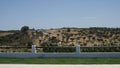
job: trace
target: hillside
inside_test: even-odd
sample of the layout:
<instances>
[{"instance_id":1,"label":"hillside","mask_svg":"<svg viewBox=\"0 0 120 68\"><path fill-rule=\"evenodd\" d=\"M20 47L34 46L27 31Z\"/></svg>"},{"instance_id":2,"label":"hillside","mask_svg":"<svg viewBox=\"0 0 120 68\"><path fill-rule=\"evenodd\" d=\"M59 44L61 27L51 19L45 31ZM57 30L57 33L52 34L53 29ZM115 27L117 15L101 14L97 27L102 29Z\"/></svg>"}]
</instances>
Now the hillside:
<instances>
[{"instance_id":1,"label":"hillside","mask_svg":"<svg viewBox=\"0 0 120 68\"><path fill-rule=\"evenodd\" d=\"M28 35L24 34L18 30L14 30L16 31L0 31L0 46L26 46L28 44L29 40L28 37L29 39Z\"/></svg>"},{"instance_id":2,"label":"hillside","mask_svg":"<svg viewBox=\"0 0 120 68\"><path fill-rule=\"evenodd\" d=\"M40 39L41 43L46 41L44 41L45 39L48 43L50 40L48 40L52 38L54 41L55 39L59 40L57 43L57 44L62 46L62 45L66 46L64 45L73 45L80 44L82 46L109 46L113 45L115 46L120 45L120 28L98 28L94 27L90 28L66 28L54 29L46 30L43 32L43 36L41 40Z\"/></svg>"},{"instance_id":3,"label":"hillside","mask_svg":"<svg viewBox=\"0 0 120 68\"><path fill-rule=\"evenodd\" d=\"M41 29L37 30L33 29L28 30L26 34L23 33L19 31L20 32L11 33L7 33L5 34L0 32L0 43L1 47L3 45L9 45L13 46L14 45L18 46L19 44L19 46L26 45L26 46L31 44L32 43L38 46L73 46L79 44L82 46L120 46L120 28L107 28L99 27L101 28L97 27L93 27L89 28L66 28L50 29L45 29L39 30Z\"/></svg>"},{"instance_id":4,"label":"hillside","mask_svg":"<svg viewBox=\"0 0 120 68\"><path fill-rule=\"evenodd\" d=\"M5 36L12 34L13 34L18 31L0 31L0 37Z\"/></svg>"}]
</instances>

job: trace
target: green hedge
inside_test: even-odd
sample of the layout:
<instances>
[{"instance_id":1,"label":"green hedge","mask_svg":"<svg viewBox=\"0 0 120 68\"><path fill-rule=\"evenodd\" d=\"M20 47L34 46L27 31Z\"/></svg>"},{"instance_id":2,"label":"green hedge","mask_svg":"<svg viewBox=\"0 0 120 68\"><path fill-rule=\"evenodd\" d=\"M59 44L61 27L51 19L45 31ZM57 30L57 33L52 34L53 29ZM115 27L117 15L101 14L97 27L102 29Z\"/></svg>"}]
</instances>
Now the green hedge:
<instances>
[{"instance_id":1,"label":"green hedge","mask_svg":"<svg viewBox=\"0 0 120 68\"><path fill-rule=\"evenodd\" d=\"M43 52L75 52L75 47L44 47L43 50Z\"/></svg>"},{"instance_id":2,"label":"green hedge","mask_svg":"<svg viewBox=\"0 0 120 68\"><path fill-rule=\"evenodd\" d=\"M80 48L81 52L120 52L120 47L91 47L83 48L85 47L81 48L83 47ZM44 47L43 50L43 52L75 52L76 51L75 47Z\"/></svg>"},{"instance_id":3,"label":"green hedge","mask_svg":"<svg viewBox=\"0 0 120 68\"><path fill-rule=\"evenodd\" d=\"M81 52L120 52L120 47L90 47L88 48L81 48Z\"/></svg>"}]
</instances>

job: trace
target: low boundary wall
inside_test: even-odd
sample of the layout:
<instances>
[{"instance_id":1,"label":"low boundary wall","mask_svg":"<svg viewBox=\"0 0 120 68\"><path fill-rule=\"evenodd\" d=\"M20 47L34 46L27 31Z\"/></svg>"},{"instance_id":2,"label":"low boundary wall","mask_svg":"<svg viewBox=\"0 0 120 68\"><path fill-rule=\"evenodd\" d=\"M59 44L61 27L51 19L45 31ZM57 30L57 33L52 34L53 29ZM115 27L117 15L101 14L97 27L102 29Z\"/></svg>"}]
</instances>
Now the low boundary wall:
<instances>
[{"instance_id":1,"label":"low boundary wall","mask_svg":"<svg viewBox=\"0 0 120 68\"><path fill-rule=\"evenodd\" d=\"M32 52L10 52L12 53L8 52L9 53L5 52L0 52L0 58L120 58L120 52L80 52L80 46L78 46L80 45L76 46L76 52L71 52L73 53L67 52L68 53L62 52L64 53L50 52L49 53L43 52L36 52L36 49L34 45L32 47Z\"/></svg>"},{"instance_id":2,"label":"low boundary wall","mask_svg":"<svg viewBox=\"0 0 120 68\"><path fill-rule=\"evenodd\" d=\"M29 53L25 52L27 53L24 52L22 53L0 53L0 58L120 58L120 53L118 52L88 52L78 53L80 54L76 53Z\"/></svg>"}]
</instances>

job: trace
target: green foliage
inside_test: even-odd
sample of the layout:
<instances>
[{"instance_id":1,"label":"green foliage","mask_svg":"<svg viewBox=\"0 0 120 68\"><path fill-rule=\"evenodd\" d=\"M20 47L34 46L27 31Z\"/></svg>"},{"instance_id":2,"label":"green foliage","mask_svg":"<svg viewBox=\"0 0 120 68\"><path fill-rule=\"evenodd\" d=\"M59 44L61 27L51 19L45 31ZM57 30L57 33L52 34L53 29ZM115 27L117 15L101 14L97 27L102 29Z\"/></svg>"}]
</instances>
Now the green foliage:
<instances>
[{"instance_id":1,"label":"green foliage","mask_svg":"<svg viewBox=\"0 0 120 68\"><path fill-rule=\"evenodd\" d=\"M44 42L40 44L40 45L44 47L55 46L59 46L55 43L48 42Z\"/></svg>"},{"instance_id":2,"label":"green foliage","mask_svg":"<svg viewBox=\"0 0 120 68\"><path fill-rule=\"evenodd\" d=\"M72 30L69 28L67 28L67 32L70 32Z\"/></svg>"},{"instance_id":3,"label":"green foliage","mask_svg":"<svg viewBox=\"0 0 120 68\"><path fill-rule=\"evenodd\" d=\"M28 42L27 45L28 46L32 46L33 43L32 42Z\"/></svg>"},{"instance_id":4,"label":"green foliage","mask_svg":"<svg viewBox=\"0 0 120 68\"><path fill-rule=\"evenodd\" d=\"M52 43L58 43L59 41L56 37L52 37L48 39L50 40L49 41Z\"/></svg>"},{"instance_id":5,"label":"green foliage","mask_svg":"<svg viewBox=\"0 0 120 68\"><path fill-rule=\"evenodd\" d=\"M26 33L29 29L29 27L28 26L24 26L21 28L21 32Z\"/></svg>"},{"instance_id":6,"label":"green foliage","mask_svg":"<svg viewBox=\"0 0 120 68\"><path fill-rule=\"evenodd\" d=\"M75 52L75 47L44 47L43 50L43 52Z\"/></svg>"},{"instance_id":7,"label":"green foliage","mask_svg":"<svg viewBox=\"0 0 120 68\"><path fill-rule=\"evenodd\" d=\"M120 52L120 47L88 47L84 48L86 47L82 48L81 46L81 52Z\"/></svg>"}]
</instances>

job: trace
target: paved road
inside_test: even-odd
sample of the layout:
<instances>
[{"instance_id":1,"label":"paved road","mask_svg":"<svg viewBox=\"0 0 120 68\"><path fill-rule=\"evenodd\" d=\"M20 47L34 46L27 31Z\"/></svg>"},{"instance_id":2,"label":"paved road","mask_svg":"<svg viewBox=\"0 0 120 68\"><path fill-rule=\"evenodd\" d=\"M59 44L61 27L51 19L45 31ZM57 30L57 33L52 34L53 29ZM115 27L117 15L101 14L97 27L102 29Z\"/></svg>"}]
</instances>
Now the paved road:
<instances>
[{"instance_id":1,"label":"paved road","mask_svg":"<svg viewBox=\"0 0 120 68\"><path fill-rule=\"evenodd\" d=\"M111 65L56 65L42 64L0 64L0 68L120 68L120 64L117 64L113 65L115 64Z\"/></svg>"}]
</instances>

